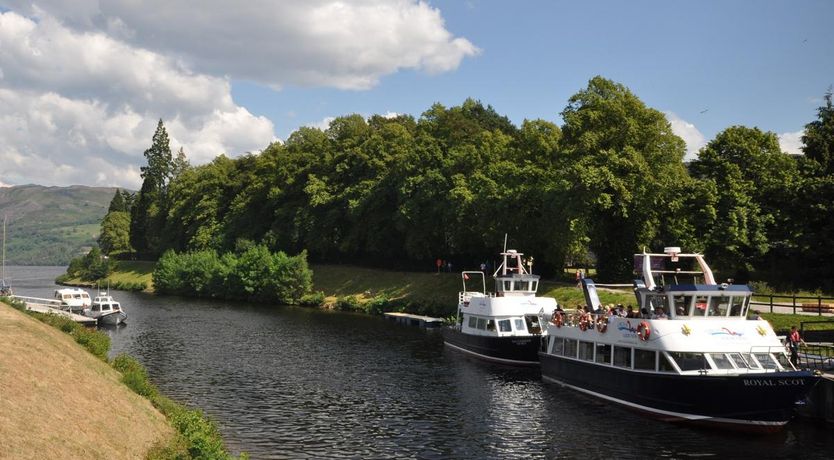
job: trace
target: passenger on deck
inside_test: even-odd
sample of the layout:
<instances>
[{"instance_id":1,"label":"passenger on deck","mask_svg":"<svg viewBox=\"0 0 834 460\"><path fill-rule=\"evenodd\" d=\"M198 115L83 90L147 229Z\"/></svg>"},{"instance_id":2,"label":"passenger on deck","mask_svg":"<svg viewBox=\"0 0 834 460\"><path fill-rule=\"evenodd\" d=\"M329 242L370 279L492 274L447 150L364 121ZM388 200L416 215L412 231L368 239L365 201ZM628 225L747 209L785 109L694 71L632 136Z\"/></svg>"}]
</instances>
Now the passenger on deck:
<instances>
[{"instance_id":1,"label":"passenger on deck","mask_svg":"<svg viewBox=\"0 0 834 460\"><path fill-rule=\"evenodd\" d=\"M649 312L646 308L642 308L640 313L640 317L644 319L651 319L651 316Z\"/></svg>"},{"instance_id":2,"label":"passenger on deck","mask_svg":"<svg viewBox=\"0 0 834 460\"><path fill-rule=\"evenodd\" d=\"M654 319L668 319L668 317L662 307L658 307L655 312Z\"/></svg>"},{"instance_id":3,"label":"passenger on deck","mask_svg":"<svg viewBox=\"0 0 834 460\"><path fill-rule=\"evenodd\" d=\"M626 314L626 318L636 318L637 316L635 311L634 310L632 305L628 305L627 308Z\"/></svg>"}]
</instances>

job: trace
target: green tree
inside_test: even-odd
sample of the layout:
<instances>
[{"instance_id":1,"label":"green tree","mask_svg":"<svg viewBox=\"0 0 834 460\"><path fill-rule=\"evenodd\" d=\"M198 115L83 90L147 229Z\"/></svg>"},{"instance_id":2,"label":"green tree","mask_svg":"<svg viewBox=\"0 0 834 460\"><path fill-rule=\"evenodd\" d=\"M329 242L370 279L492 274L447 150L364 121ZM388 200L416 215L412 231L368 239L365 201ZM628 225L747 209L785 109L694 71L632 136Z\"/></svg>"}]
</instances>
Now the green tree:
<instances>
[{"instance_id":1,"label":"green tree","mask_svg":"<svg viewBox=\"0 0 834 460\"><path fill-rule=\"evenodd\" d=\"M121 189L117 189L109 205L108 209L108 213L113 212L122 212L129 211L128 203L125 200L125 195Z\"/></svg>"},{"instance_id":2,"label":"green tree","mask_svg":"<svg viewBox=\"0 0 834 460\"><path fill-rule=\"evenodd\" d=\"M781 151L776 134L742 126L733 126L722 131L700 151L698 159L691 164L691 170L694 177L714 184L717 194L717 214L716 225L704 228L707 254L712 261L733 276L745 280L749 278L749 274L775 246L783 248L792 243L793 238L791 216L787 214L798 179L795 160Z\"/></svg>"},{"instance_id":3,"label":"green tree","mask_svg":"<svg viewBox=\"0 0 834 460\"><path fill-rule=\"evenodd\" d=\"M684 142L673 133L669 123L661 112L648 107L624 86L600 77L590 79L588 87L571 97L562 115L564 120L562 146L565 153L562 164L572 197L565 203L572 208L567 218L574 233L574 241L587 240L590 248L597 258L597 268L600 278L606 280L630 279L633 266L632 255L646 247L660 246L672 232L668 231L666 219L671 209L681 206L682 197L674 195L675 184L686 184L689 178L683 165Z\"/></svg>"},{"instance_id":4,"label":"green tree","mask_svg":"<svg viewBox=\"0 0 834 460\"><path fill-rule=\"evenodd\" d=\"M161 250L160 242L167 212L167 186L172 173L173 161L167 132L160 118L153 138L151 147L143 153L147 161L147 166L140 167L143 183L131 212L131 227L130 231L131 245L141 254L153 256Z\"/></svg>"},{"instance_id":5,"label":"green tree","mask_svg":"<svg viewBox=\"0 0 834 460\"><path fill-rule=\"evenodd\" d=\"M125 211L114 211L108 213L102 221L98 243L101 250L104 254L110 255L119 253L132 252L130 244L130 214Z\"/></svg>"},{"instance_id":6,"label":"green tree","mask_svg":"<svg viewBox=\"0 0 834 460\"><path fill-rule=\"evenodd\" d=\"M821 175L825 175L834 174L834 105L832 105L832 91L830 88L824 97L824 105L818 108L818 116L817 120L811 122L806 125L802 140L804 145L802 149L807 158L816 162L821 167Z\"/></svg>"}]
</instances>

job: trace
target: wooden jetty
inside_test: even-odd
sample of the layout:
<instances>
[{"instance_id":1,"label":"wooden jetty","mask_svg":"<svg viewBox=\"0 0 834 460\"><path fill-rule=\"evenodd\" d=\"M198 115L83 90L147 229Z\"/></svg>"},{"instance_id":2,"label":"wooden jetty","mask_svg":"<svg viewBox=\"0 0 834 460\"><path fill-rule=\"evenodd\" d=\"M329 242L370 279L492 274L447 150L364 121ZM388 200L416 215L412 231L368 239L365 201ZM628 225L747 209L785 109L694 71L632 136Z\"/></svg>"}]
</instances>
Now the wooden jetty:
<instances>
[{"instance_id":1,"label":"wooden jetty","mask_svg":"<svg viewBox=\"0 0 834 460\"><path fill-rule=\"evenodd\" d=\"M400 324L411 326L417 326L425 328L429 328L440 327L443 322L443 318L438 318L405 313L397 312L386 312L384 314L385 318L396 322Z\"/></svg>"},{"instance_id":2,"label":"wooden jetty","mask_svg":"<svg viewBox=\"0 0 834 460\"><path fill-rule=\"evenodd\" d=\"M27 310L48 314L55 314L63 316L86 326L94 326L98 323L96 319L66 311L61 309L61 302L54 299L48 299L24 296L13 295L11 298L24 302Z\"/></svg>"}]
</instances>

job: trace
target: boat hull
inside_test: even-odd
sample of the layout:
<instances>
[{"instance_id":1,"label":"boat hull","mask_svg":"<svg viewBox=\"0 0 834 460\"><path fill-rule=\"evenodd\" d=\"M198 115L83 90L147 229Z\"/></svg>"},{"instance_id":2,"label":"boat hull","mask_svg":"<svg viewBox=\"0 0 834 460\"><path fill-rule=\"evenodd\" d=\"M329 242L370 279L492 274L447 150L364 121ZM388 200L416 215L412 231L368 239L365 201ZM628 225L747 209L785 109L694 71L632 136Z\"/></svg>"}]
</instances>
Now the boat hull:
<instances>
[{"instance_id":1,"label":"boat hull","mask_svg":"<svg viewBox=\"0 0 834 460\"><path fill-rule=\"evenodd\" d=\"M726 427L738 430L767 432L779 430L793 417L796 404L802 402L819 378L809 371L772 372L752 374L717 376L691 375L639 372L546 354L540 353L542 376L545 381L554 382L602 399L620 404L663 420Z\"/></svg>"},{"instance_id":2,"label":"boat hull","mask_svg":"<svg viewBox=\"0 0 834 460\"><path fill-rule=\"evenodd\" d=\"M453 328L445 327L443 331L444 343L451 348L468 354L483 360L517 366L539 366L538 355L541 344L541 336L535 335L525 336L495 337L465 334Z\"/></svg>"},{"instance_id":3,"label":"boat hull","mask_svg":"<svg viewBox=\"0 0 834 460\"><path fill-rule=\"evenodd\" d=\"M115 312L100 316L99 315L98 322L99 324L110 325L114 326L123 323L126 318L126 314L122 312Z\"/></svg>"}]
</instances>

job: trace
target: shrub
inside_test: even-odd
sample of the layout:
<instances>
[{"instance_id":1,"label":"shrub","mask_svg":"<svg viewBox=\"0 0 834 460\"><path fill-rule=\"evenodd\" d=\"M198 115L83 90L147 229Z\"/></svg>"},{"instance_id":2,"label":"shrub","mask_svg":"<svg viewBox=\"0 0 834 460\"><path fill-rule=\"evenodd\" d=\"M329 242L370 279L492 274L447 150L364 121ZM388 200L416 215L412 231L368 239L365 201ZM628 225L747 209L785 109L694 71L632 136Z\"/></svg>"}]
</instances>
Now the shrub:
<instances>
[{"instance_id":1,"label":"shrub","mask_svg":"<svg viewBox=\"0 0 834 460\"><path fill-rule=\"evenodd\" d=\"M359 311L361 308L360 302L356 296L345 296L337 298L335 305L336 309L340 311Z\"/></svg>"},{"instance_id":2,"label":"shrub","mask_svg":"<svg viewBox=\"0 0 834 460\"><path fill-rule=\"evenodd\" d=\"M323 305L326 297L322 291L318 291L313 293L303 295L299 300L299 304L303 306L318 307Z\"/></svg>"},{"instance_id":3,"label":"shrub","mask_svg":"<svg viewBox=\"0 0 834 460\"><path fill-rule=\"evenodd\" d=\"M109 336L101 332L83 327L78 327L70 334L74 337L75 341L84 347L94 355L106 362L111 343Z\"/></svg>"},{"instance_id":4,"label":"shrub","mask_svg":"<svg viewBox=\"0 0 834 460\"><path fill-rule=\"evenodd\" d=\"M389 299L384 295L380 295L366 302L363 306L364 311L369 314L376 315L381 315L387 310L391 308L391 303Z\"/></svg>"}]
</instances>

